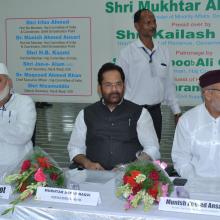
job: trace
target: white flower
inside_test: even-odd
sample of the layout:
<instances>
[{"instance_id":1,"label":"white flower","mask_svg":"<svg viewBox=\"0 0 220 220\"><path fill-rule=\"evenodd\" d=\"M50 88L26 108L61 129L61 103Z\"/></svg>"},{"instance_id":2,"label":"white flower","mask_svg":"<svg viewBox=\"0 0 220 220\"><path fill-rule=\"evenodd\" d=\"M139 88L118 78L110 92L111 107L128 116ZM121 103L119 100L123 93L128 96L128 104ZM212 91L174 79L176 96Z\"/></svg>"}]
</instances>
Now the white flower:
<instances>
[{"instance_id":1,"label":"white flower","mask_svg":"<svg viewBox=\"0 0 220 220\"><path fill-rule=\"evenodd\" d=\"M5 182L8 183L12 183L16 181L17 180L22 178L22 175L20 174L13 174L5 177Z\"/></svg>"},{"instance_id":2,"label":"white flower","mask_svg":"<svg viewBox=\"0 0 220 220\"><path fill-rule=\"evenodd\" d=\"M142 199L144 194L142 193L145 191L141 190L138 192L137 193L131 201L131 203L132 207L136 208Z\"/></svg>"},{"instance_id":3,"label":"white flower","mask_svg":"<svg viewBox=\"0 0 220 220\"><path fill-rule=\"evenodd\" d=\"M125 198L129 198L128 197L132 192L132 190L129 184L125 184L127 185L123 185L119 186L116 192L117 197L118 196L122 196L121 195Z\"/></svg>"},{"instance_id":4,"label":"white flower","mask_svg":"<svg viewBox=\"0 0 220 220\"><path fill-rule=\"evenodd\" d=\"M135 177L135 181L138 183L140 183L144 181L145 181L146 177L144 174L140 174Z\"/></svg>"},{"instance_id":5,"label":"white flower","mask_svg":"<svg viewBox=\"0 0 220 220\"><path fill-rule=\"evenodd\" d=\"M147 193L144 193L143 197L144 207L144 211L148 211L151 207L153 204L155 200L154 198Z\"/></svg>"},{"instance_id":6,"label":"white flower","mask_svg":"<svg viewBox=\"0 0 220 220\"><path fill-rule=\"evenodd\" d=\"M24 200L25 199L29 196L33 194L34 191L29 189L26 189L26 190L22 192L19 196L20 200Z\"/></svg>"}]
</instances>

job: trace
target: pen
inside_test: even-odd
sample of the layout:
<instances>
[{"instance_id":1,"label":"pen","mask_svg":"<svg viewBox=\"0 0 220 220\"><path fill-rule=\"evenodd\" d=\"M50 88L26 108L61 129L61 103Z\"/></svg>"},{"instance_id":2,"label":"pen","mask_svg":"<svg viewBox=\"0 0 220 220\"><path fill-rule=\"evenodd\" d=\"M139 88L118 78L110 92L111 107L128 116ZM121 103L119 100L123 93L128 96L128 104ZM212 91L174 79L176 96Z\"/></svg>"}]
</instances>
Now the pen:
<instances>
[{"instance_id":1,"label":"pen","mask_svg":"<svg viewBox=\"0 0 220 220\"><path fill-rule=\"evenodd\" d=\"M9 114L9 119L8 123L10 123L11 111L10 109Z\"/></svg>"},{"instance_id":2,"label":"pen","mask_svg":"<svg viewBox=\"0 0 220 220\"><path fill-rule=\"evenodd\" d=\"M131 122L131 121L130 117L128 121L129 127Z\"/></svg>"}]
</instances>

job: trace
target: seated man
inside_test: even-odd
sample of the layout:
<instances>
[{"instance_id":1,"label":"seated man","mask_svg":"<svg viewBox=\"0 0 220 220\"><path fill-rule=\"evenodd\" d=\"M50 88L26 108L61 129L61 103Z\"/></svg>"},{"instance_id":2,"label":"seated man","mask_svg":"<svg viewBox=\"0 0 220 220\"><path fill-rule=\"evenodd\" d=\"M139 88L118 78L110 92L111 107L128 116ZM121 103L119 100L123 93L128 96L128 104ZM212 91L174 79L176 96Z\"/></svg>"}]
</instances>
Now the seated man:
<instances>
[{"instance_id":1,"label":"seated man","mask_svg":"<svg viewBox=\"0 0 220 220\"><path fill-rule=\"evenodd\" d=\"M0 63L0 148L1 152L0 167L0 180L5 171L17 165L23 158L32 148L32 144L31 139L34 129L36 120L36 115L35 106L31 98L27 96L17 94L12 92L12 82L9 76L8 71L6 67L3 63Z\"/></svg>"},{"instance_id":2,"label":"seated man","mask_svg":"<svg viewBox=\"0 0 220 220\"><path fill-rule=\"evenodd\" d=\"M76 119L75 125L68 146L68 148L70 159L87 169L96 169L101 170L105 169L109 170L113 169L116 165L123 163L127 163L135 160L137 151L143 150L146 159L157 159L160 157L158 140L154 129L152 120L147 110L138 105L124 99L123 96L125 88L124 83L125 78L123 70L117 65L110 63L105 63L98 72L98 90L102 97L101 100L81 110Z\"/></svg>"},{"instance_id":3,"label":"seated man","mask_svg":"<svg viewBox=\"0 0 220 220\"><path fill-rule=\"evenodd\" d=\"M185 178L197 177L220 177L220 138L220 70L213 70L204 74L198 79L202 90L202 94L204 99L204 103L197 106L182 115L178 123L175 133L172 151L172 158L174 165L174 167L181 176Z\"/></svg>"}]
</instances>

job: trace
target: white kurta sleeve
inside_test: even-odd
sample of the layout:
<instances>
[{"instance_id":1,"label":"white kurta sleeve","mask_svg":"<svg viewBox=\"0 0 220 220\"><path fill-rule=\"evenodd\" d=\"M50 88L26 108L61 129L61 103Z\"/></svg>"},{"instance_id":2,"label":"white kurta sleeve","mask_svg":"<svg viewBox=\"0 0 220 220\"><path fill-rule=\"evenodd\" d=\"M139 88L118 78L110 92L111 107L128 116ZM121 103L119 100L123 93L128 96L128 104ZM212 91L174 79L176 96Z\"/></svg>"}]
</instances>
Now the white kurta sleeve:
<instances>
[{"instance_id":1,"label":"white kurta sleeve","mask_svg":"<svg viewBox=\"0 0 220 220\"><path fill-rule=\"evenodd\" d=\"M146 109L143 108L142 112L139 119L137 123L137 132L139 141L143 147L144 148L143 151L149 155L154 160L158 159L160 158L159 145L156 133L154 128L152 119L149 113Z\"/></svg>"},{"instance_id":2,"label":"white kurta sleeve","mask_svg":"<svg viewBox=\"0 0 220 220\"><path fill-rule=\"evenodd\" d=\"M176 95L176 87L174 79L173 69L171 64L168 51L165 52L167 52L167 56L169 61L168 68L168 74L166 78L165 87L165 91L164 102L168 105L169 105L173 113L173 114L177 114L181 112Z\"/></svg>"},{"instance_id":3,"label":"white kurta sleeve","mask_svg":"<svg viewBox=\"0 0 220 220\"><path fill-rule=\"evenodd\" d=\"M191 138L187 124L187 122L183 120L181 116L177 125L174 137L174 140L172 150L172 158L174 165L174 167L176 170L182 177L187 178L193 177L195 174L194 168L191 162L192 161L191 142Z\"/></svg>"},{"instance_id":4,"label":"white kurta sleeve","mask_svg":"<svg viewBox=\"0 0 220 220\"><path fill-rule=\"evenodd\" d=\"M68 149L70 160L71 162L76 155L81 154L86 154L86 143L85 145L87 129L86 125L84 121L84 110L81 110L78 115L75 121L75 126L74 124L73 129L70 140L68 144Z\"/></svg>"},{"instance_id":5,"label":"white kurta sleeve","mask_svg":"<svg viewBox=\"0 0 220 220\"><path fill-rule=\"evenodd\" d=\"M36 112L34 103L30 97L24 96L19 96L18 99L14 97L15 101L14 104L12 99L12 108L9 103L9 105L5 110L1 110L0 113L0 140L1 140L5 143L11 144L14 145L22 145L20 146L27 144L31 139L35 127L36 119Z\"/></svg>"}]
</instances>

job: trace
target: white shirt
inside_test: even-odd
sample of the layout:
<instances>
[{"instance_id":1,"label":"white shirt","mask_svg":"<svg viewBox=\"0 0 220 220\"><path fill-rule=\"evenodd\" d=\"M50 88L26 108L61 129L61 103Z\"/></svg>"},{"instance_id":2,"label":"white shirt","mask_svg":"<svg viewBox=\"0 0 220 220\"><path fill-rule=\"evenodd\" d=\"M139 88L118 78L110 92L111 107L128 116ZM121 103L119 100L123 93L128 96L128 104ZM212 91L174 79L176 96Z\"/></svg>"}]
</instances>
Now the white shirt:
<instances>
[{"instance_id":1,"label":"white shirt","mask_svg":"<svg viewBox=\"0 0 220 220\"><path fill-rule=\"evenodd\" d=\"M143 108L142 112L138 121L137 122L137 131L138 137L140 144L144 147L143 151L147 153L153 159L158 159L160 158L159 145L155 130L154 131L153 122L149 113L146 109ZM84 110L81 110L78 115L75 122L75 126L74 126L68 146L68 150L70 159L70 162L77 154L82 154L86 155L86 144L85 146L86 139L86 135L87 129L86 125L84 121Z\"/></svg>"},{"instance_id":2,"label":"white shirt","mask_svg":"<svg viewBox=\"0 0 220 220\"><path fill-rule=\"evenodd\" d=\"M22 95L17 94L13 94L8 102L4 106L0 108L0 149L1 153L0 166L0 176L5 171L17 165L30 150L32 150L33 145L32 144L31 139L34 129L36 121L36 112L34 103L30 97Z\"/></svg>"},{"instance_id":3,"label":"white shirt","mask_svg":"<svg viewBox=\"0 0 220 220\"><path fill-rule=\"evenodd\" d=\"M174 163L174 167L181 176L187 178L198 176L201 177L220 177L220 117L216 119L212 117L206 109L205 104L200 104L202 105L197 106L190 110L180 117L175 133L173 146L172 151L172 159Z\"/></svg>"},{"instance_id":4,"label":"white shirt","mask_svg":"<svg viewBox=\"0 0 220 220\"><path fill-rule=\"evenodd\" d=\"M118 59L117 58L117 63L124 70L126 87L125 94L125 98L137 104L142 105L152 105L157 104L163 102L171 107L172 112L176 114L181 112L178 104L176 96L174 79L168 50L160 47L156 44L152 51L145 47L143 43L139 39L132 43L123 49L122 50ZM152 61L153 62L149 63L150 55L153 51ZM143 49L144 46L145 52Z\"/></svg>"}]
</instances>

